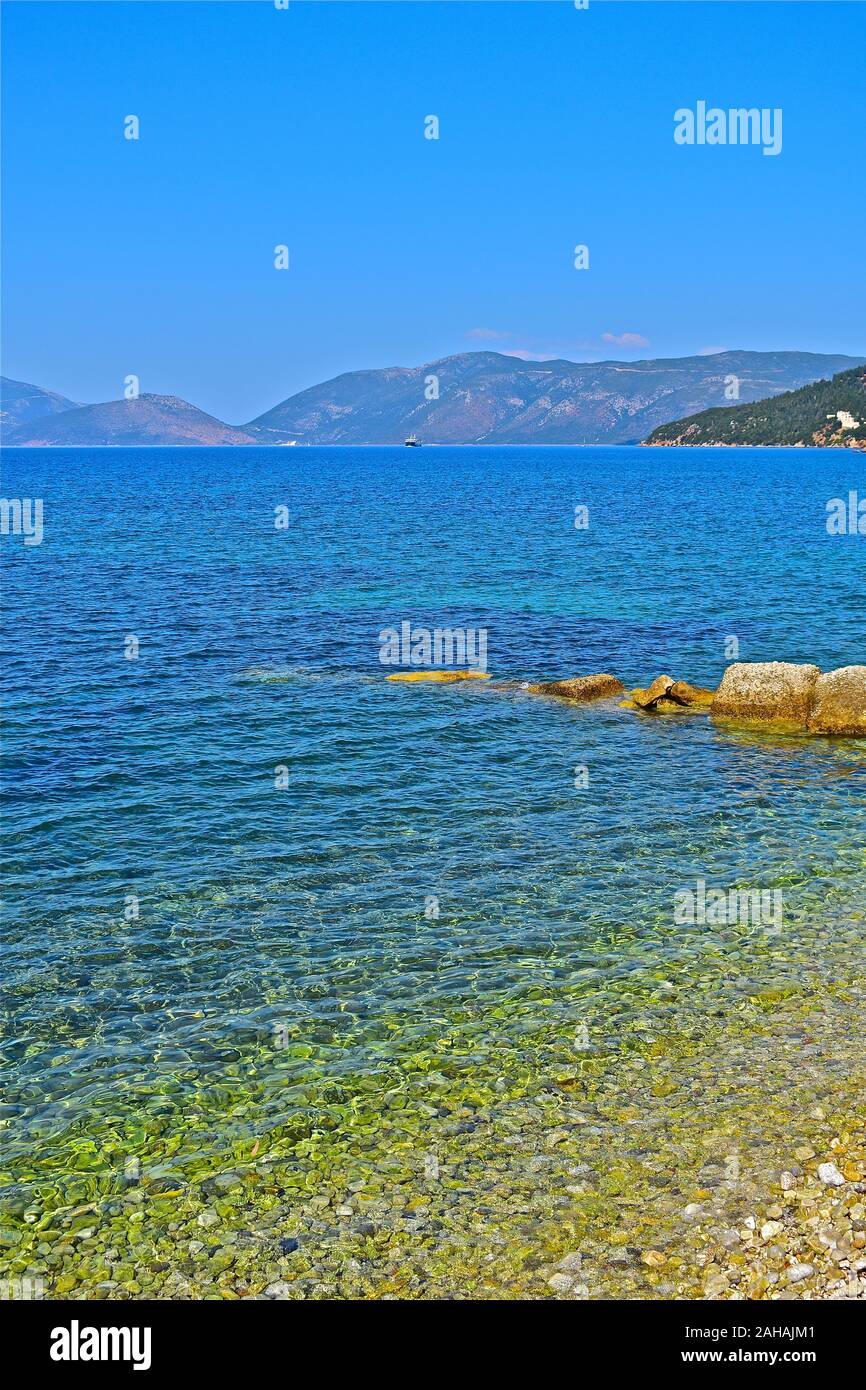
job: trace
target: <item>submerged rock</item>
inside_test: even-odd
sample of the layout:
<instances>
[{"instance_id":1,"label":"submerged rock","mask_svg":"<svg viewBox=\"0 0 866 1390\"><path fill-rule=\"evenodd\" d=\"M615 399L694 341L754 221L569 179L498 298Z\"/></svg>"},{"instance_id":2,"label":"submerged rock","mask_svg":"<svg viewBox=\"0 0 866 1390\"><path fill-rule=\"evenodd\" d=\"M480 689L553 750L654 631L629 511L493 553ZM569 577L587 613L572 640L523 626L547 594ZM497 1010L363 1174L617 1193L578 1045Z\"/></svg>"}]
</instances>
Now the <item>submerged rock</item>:
<instances>
[{"instance_id":1,"label":"submerged rock","mask_svg":"<svg viewBox=\"0 0 866 1390\"><path fill-rule=\"evenodd\" d=\"M819 1165L817 1170L819 1179L823 1184L833 1186L842 1186L845 1182L845 1178L839 1171L835 1164L831 1162L826 1162Z\"/></svg>"},{"instance_id":2,"label":"submerged rock","mask_svg":"<svg viewBox=\"0 0 866 1390\"><path fill-rule=\"evenodd\" d=\"M576 701L589 701L601 698L610 698L624 691L625 687L616 677L605 673L601 673L574 678L532 684L527 687L531 693L545 694Z\"/></svg>"},{"instance_id":3,"label":"submerged rock","mask_svg":"<svg viewBox=\"0 0 866 1390\"><path fill-rule=\"evenodd\" d=\"M866 665L855 665L841 668L819 676L815 684L811 710L808 721L809 732L817 733L866 736Z\"/></svg>"},{"instance_id":4,"label":"submerged rock","mask_svg":"<svg viewBox=\"0 0 866 1390\"><path fill-rule=\"evenodd\" d=\"M553 1275L548 1281L549 1287L557 1293L567 1293L571 1291L573 1286L574 1280L568 1274L559 1272Z\"/></svg>"},{"instance_id":5,"label":"submerged rock","mask_svg":"<svg viewBox=\"0 0 866 1390\"><path fill-rule=\"evenodd\" d=\"M401 682L417 682L450 683L472 679L485 680L490 679L490 673L471 670L433 670L435 671L397 672L386 677L386 681Z\"/></svg>"},{"instance_id":6,"label":"submerged rock","mask_svg":"<svg viewBox=\"0 0 866 1390\"><path fill-rule=\"evenodd\" d=\"M713 717L744 721L763 721L805 730L810 716L815 687L821 672L816 665L770 662L766 663L735 663L727 668L709 709Z\"/></svg>"}]
</instances>

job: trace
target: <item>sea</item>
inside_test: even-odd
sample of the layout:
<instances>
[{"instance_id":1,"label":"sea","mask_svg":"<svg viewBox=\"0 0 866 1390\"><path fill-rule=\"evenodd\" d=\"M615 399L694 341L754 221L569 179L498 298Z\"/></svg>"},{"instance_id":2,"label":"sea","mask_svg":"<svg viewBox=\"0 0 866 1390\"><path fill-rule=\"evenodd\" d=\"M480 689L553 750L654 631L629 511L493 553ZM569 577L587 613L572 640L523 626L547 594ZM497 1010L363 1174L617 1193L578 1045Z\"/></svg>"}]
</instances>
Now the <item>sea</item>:
<instances>
[{"instance_id":1,"label":"sea","mask_svg":"<svg viewBox=\"0 0 866 1390\"><path fill-rule=\"evenodd\" d=\"M283 1297L550 1297L550 1270L570 1253L588 1297L698 1297L683 1209L692 1201L737 1221L809 1129L843 1124L862 1074L866 745L719 727L705 714L640 715L614 699L580 707L528 691L528 683L607 671L631 688L664 673L714 688L731 660L813 662L825 670L866 661L866 537L828 533L828 503L866 485L866 456L854 450L577 448L297 448L4 450L3 497L42 500L42 538L3 535L5 844L1 949L4 1100L0 1113L0 1266L70 1297L249 1297L279 1285ZM393 683L384 632L483 632L487 681ZM684 921L680 893L772 893L780 912ZM641 1261L649 1242L682 1258L675 1275Z\"/></svg>"}]
</instances>

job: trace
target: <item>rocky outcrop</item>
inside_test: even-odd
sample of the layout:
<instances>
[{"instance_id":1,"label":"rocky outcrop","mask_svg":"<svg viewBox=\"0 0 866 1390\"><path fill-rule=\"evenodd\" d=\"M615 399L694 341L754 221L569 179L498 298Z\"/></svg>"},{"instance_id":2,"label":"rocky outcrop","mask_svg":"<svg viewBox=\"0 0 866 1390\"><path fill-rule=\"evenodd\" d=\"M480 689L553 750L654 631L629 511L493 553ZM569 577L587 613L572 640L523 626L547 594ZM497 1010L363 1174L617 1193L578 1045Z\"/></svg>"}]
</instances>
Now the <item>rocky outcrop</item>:
<instances>
[{"instance_id":1,"label":"rocky outcrop","mask_svg":"<svg viewBox=\"0 0 866 1390\"><path fill-rule=\"evenodd\" d=\"M819 676L814 686L812 703L807 726L811 733L866 736L866 665L855 665L841 668Z\"/></svg>"},{"instance_id":2,"label":"rocky outcrop","mask_svg":"<svg viewBox=\"0 0 866 1390\"><path fill-rule=\"evenodd\" d=\"M638 688L631 691L629 700L622 703L623 707L638 709L649 712L662 712L666 710L678 710L688 707L707 709L715 695L714 691L695 686L689 682L676 680L667 675L659 675L648 688Z\"/></svg>"},{"instance_id":3,"label":"rocky outcrop","mask_svg":"<svg viewBox=\"0 0 866 1390\"><path fill-rule=\"evenodd\" d=\"M766 663L735 663L727 668L710 707L712 717L745 722L763 722L798 729L807 728L820 669L814 665L770 662Z\"/></svg>"},{"instance_id":4,"label":"rocky outcrop","mask_svg":"<svg viewBox=\"0 0 866 1390\"><path fill-rule=\"evenodd\" d=\"M656 677L648 687L632 689L628 698L620 701L620 708L653 714L672 713L708 713L722 723L762 725L787 732L866 737L866 665L852 665L823 674L815 664L769 663L736 663L728 667L716 692L664 674ZM496 690L520 690L580 703L616 697L626 691L622 681L606 672L531 684L514 680L495 683ZM471 670L396 671L385 678L390 681L443 683L491 679L487 671Z\"/></svg>"},{"instance_id":5,"label":"rocky outcrop","mask_svg":"<svg viewBox=\"0 0 866 1390\"><path fill-rule=\"evenodd\" d=\"M532 684L527 687L530 693L550 695L574 701L586 702L602 698L610 698L623 692L625 688L621 681L609 674L601 673L574 678Z\"/></svg>"},{"instance_id":6,"label":"rocky outcrop","mask_svg":"<svg viewBox=\"0 0 866 1390\"><path fill-rule=\"evenodd\" d=\"M632 690L630 694L631 703L644 710L654 709L662 699L666 698L674 683L673 677L665 675L660 675L646 688L637 688Z\"/></svg>"},{"instance_id":7,"label":"rocky outcrop","mask_svg":"<svg viewBox=\"0 0 866 1390\"><path fill-rule=\"evenodd\" d=\"M849 666L823 675L815 664L771 663L737 663L727 668L717 692L683 681L675 681L668 675L660 675L647 687L632 690L628 699L621 702L621 708L652 713L676 712L685 709L695 712L708 712L721 721L770 725L777 729L828 735L866 736L866 666Z\"/></svg>"}]
</instances>

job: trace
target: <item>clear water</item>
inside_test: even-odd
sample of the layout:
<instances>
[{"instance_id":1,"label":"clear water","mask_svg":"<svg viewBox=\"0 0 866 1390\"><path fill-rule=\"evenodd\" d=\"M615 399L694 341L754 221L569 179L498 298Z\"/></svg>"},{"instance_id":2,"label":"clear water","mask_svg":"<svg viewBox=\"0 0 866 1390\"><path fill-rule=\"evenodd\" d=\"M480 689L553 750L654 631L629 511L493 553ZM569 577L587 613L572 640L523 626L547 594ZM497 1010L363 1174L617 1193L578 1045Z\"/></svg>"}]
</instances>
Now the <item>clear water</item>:
<instances>
[{"instance_id":1,"label":"clear water","mask_svg":"<svg viewBox=\"0 0 866 1390\"><path fill-rule=\"evenodd\" d=\"M2 958L4 1001L3 1211L27 1249L33 1224L50 1233L81 1202L105 1203L127 1191L134 1159L149 1199L165 1188L194 1203L201 1183L243 1161L334 1207L375 1171L371 1202L388 1203L389 1183L421 1171L432 1145L454 1180L436 1188L446 1226L475 1221L480 1178L459 1170L459 1116L493 1127L475 1157L488 1178L508 1148L496 1126L510 1104L542 1107L602 1089L612 1108L676 1088L650 1127L714 1115L733 1054L756 1068L750 1115L803 1083L807 1014L822 1012L810 1099L830 1096L850 1073L862 955L866 750L855 742L722 733L704 716L641 718L611 703L575 708L495 684L605 671L642 685L661 672L715 686L736 636L741 660L815 661L825 669L864 661L864 540L826 535L825 502L864 484L865 458L848 450L458 449L5 451L3 495L44 498L45 538L39 547L4 537L6 853ZM385 683L377 634L406 620L418 625L487 628L491 682L422 687ZM710 885L782 889L782 932L673 924L674 893L702 878ZM601 1186L623 1136L600 1113L593 1128ZM762 995L785 1011L785 1042L756 1043ZM514 1210L513 1187L490 1206L488 1228L502 1231ZM655 1056L671 1071L644 1086L628 1069ZM660 1178L653 1193L679 1201L679 1184ZM575 505L589 506L589 530L574 529ZM274 527L278 505L289 507L288 529ZM141 643L137 660L124 656L128 634Z\"/></svg>"}]
</instances>

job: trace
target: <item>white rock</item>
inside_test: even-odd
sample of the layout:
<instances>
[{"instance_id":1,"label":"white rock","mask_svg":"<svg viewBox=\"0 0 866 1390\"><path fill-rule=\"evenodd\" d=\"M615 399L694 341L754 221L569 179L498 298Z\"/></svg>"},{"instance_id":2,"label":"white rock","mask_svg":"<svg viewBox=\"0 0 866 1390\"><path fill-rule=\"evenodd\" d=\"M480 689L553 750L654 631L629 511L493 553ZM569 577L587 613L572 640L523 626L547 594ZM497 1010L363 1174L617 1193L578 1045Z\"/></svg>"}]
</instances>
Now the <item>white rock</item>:
<instances>
[{"instance_id":1,"label":"white rock","mask_svg":"<svg viewBox=\"0 0 866 1390\"><path fill-rule=\"evenodd\" d=\"M277 1299L288 1297L290 1290L289 1283L282 1281L269 1284L265 1290L266 1297Z\"/></svg>"},{"instance_id":2,"label":"white rock","mask_svg":"<svg viewBox=\"0 0 866 1390\"><path fill-rule=\"evenodd\" d=\"M549 1286L557 1293L567 1293L571 1291L574 1282L572 1278L566 1274L562 1273L556 1273L548 1282Z\"/></svg>"},{"instance_id":3,"label":"white rock","mask_svg":"<svg viewBox=\"0 0 866 1390\"><path fill-rule=\"evenodd\" d=\"M763 1240L767 1241L772 1239L783 1231L783 1224L778 1221L772 1220L766 1222L761 1228L761 1236Z\"/></svg>"},{"instance_id":4,"label":"white rock","mask_svg":"<svg viewBox=\"0 0 866 1390\"><path fill-rule=\"evenodd\" d=\"M814 1266L810 1264L798 1262L788 1268L787 1273L787 1279L790 1284L796 1283L811 1276L815 1271Z\"/></svg>"},{"instance_id":5,"label":"white rock","mask_svg":"<svg viewBox=\"0 0 866 1390\"><path fill-rule=\"evenodd\" d=\"M818 1166L818 1176L822 1183L836 1187L843 1185L846 1181L834 1163L825 1163Z\"/></svg>"},{"instance_id":6,"label":"white rock","mask_svg":"<svg viewBox=\"0 0 866 1390\"><path fill-rule=\"evenodd\" d=\"M691 1220L701 1215L702 1209L699 1203L690 1203L685 1208L682 1215L687 1219Z\"/></svg>"}]
</instances>

